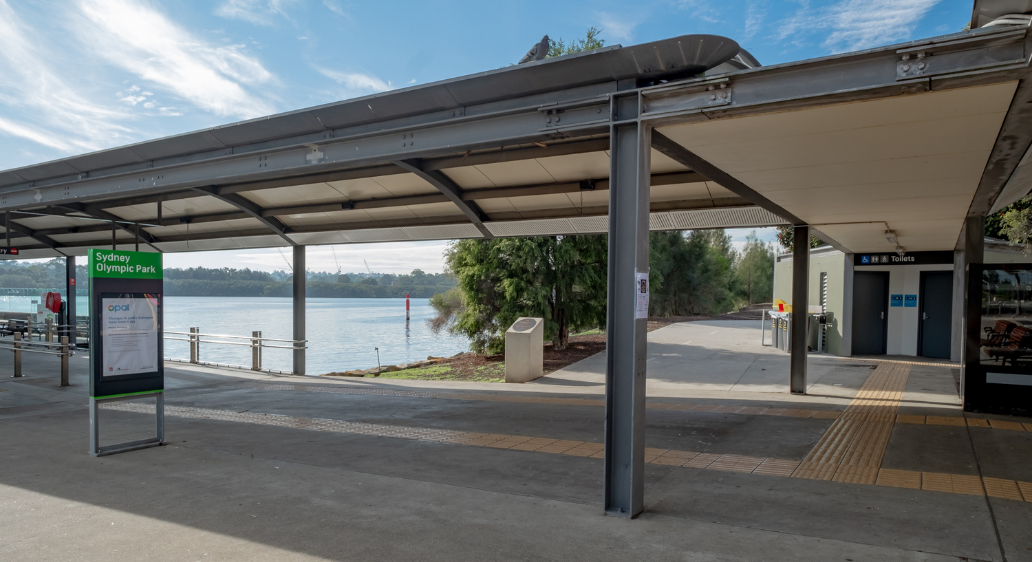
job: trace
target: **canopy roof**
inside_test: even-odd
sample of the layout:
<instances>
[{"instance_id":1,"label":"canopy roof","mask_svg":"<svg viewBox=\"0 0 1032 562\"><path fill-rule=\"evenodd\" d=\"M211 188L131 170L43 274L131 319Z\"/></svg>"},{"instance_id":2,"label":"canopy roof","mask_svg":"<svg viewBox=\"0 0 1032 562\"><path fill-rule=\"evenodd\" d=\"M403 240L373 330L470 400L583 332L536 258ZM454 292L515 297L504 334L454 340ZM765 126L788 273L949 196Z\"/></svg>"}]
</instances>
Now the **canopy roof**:
<instances>
[{"instance_id":1,"label":"canopy roof","mask_svg":"<svg viewBox=\"0 0 1032 562\"><path fill-rule=\"evenodd\" d=\"M1029 41L1026 26L995 26L923 41L762 68L732 40L713 36L685 36L641 45L601 49L0 172L0 210L9 211L12 242L26 258L83 254L91 247L111 247L112 229L121 249L132 248L138 231L142 250L187 251L297 245L607 232L612 93L636 90L644 103L640 119L654 126L650 226L654 230L810 224L839 249L850 252L891 250L884 231L891 230L906 250L954 249L964 220L1021 197L1030 190L1023 158L1032 140L1027 118Z\"/></svg>"}]
</instances>

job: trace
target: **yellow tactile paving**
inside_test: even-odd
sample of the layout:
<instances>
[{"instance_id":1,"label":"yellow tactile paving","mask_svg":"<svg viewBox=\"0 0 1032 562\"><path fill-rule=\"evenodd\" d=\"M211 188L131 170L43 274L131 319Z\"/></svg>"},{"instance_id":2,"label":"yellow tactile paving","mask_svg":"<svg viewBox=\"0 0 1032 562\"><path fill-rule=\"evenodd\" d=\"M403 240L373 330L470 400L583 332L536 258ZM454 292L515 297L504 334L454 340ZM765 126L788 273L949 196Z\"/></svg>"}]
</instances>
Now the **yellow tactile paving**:
<instances>
[{"instance_id":1,"label":"yellow tactile paving","mask_svg":"<svg viewBox=\"0 0 1032 562\"><path fill-rule=\"evenodd\" d=\"M799 461L766 458L753 472L755 474L760 474L774 476L789 477L796 470L799 465Z\"/></svg>"},{"instance_id":2,"label":"yellow tactile paving","mask_svg":"<svg viewBox=\"0 0 1032 562\"><path fill-rule=\"evenodd\" d=\"M966 418L967 424L968 426L973 427L989 428L990 426L988 420L976 418Z\"/></svg>"},{"instance_id":3,"label":"yellow tactile paving","mask_svg":"<svg viewBox=\"0 0 1032 562\"><path fill-rule=\"evenodd\" d=\"M1023 497L1025 502L1032 502L1032 483L1020 481L1016 483Z\"/></svg>"},{"instance_id":4,"label":"yellow tactile paving","mask_svg":"<svg viewBox=\"0 0 1032 562\"><path fill-rule=\"evenodd\" d=\"M923 472L922 475L922 489L925 490L974 495L984 495L984 490L980 478L976 476Z\"/></svg>"},{"instance_id":5,"label":"yellow tactile paving","mask_svg":"<svg viewBox=\"0 0 1032 562\"><path fill-rule=\"evenodd\" d=\"M926 421L927 425L966 426L965 418L960 417L927 416Z\"/></svg>"},{"instance_id":6,"label":"yellow tactile paving","mask_svg":"<svg viewBox=\"0 0 1032 562\"><path fill-rule=\"evenodd\" d=\"M766 459L755 457L728 454L724 454L710 464L707 468L714 470L720 470L732 472L751 473Z\"/></svg>"},{"instance_id":7,"label":"yellow tactile paving","mask_svg":"<svg viewBox=\"0 0 1032 562\"><path fill-rule=\"evenodd\" d=\"M242 387L270 390L289 390L324 393L365 394L462 400L588 406L604 406L604 400L562 398L514 395L510 396L371 389L332 388L308 385L249 383ZM775 416L834 420L844 416L843 412L831 410L788 409L784 408L751 406L736 404L692 404L648 401L646 405L648 409L743 415ZM969 424L964 417L948 417L898 414L895 418L895 423L963 426ZM1032 432L1032 423L1027 423L1002 420L980 420L969 423L975 427ZM885 421L892 417L888 409L872 408L858 416L866 420ZM889 403L884 398L872 397L866 403L872 406L884 406ZM910 365L919 363L892 361L888 365Z\"/></svg>"},{"instance_id":8,"label":"yellow tactile paving","mask_svg":"<svg viewBox=\"0 0 1032 562\"><path fill-rule=\"evenodd\" d=\"M1025 429L1020 422L1007 421L990 419L988 421L992 429L1000 429L1016 431L1025 431Z\"/></svg>"},{"instance_id":9,"label":"yellow tactile paving","mask_svg":"<svg viewBox=\"0 0 1032 562\"><path fill-rule=\"evenodd\" d=\"M921 489L921 472L887 469L879 469L876 485L913 489Z\"/></svg>"},{"instance_id":10,"label":"yellow tactile paving","mask_svg":"<svg viewBox=\"0 0 1032 562\"><path fill-rule=\"evenodd\" d=\"M605 447L600 443L522 436L349 422L339 420L319 419L185 407L166 407L165 416L238 422L308 430L417 440L428 442L502 448L513 450L563 454L592 458L602 458ZM867 467L841 466L825 463L817 466L817 473L835 475L834 481L865 483L886 486L975 495L988 495L1010 500L1032 502L1032 483L985 477L984 482L976 476L883 469L876 471L876 478L869 478ZM792 476L804 468L802 463L792 460L650 448L645 448L645 461L651 464L786 477ZM102 405L106 409L154 414L152 405L119 403Z\"/></svg>"},{"instance_id":11,"label":"yellow tactile paving","mask_svg":"<svg viewBox=\"0 0 1032 562\"><path fill-rule=\"evenodd\" d=\"M795 471L793 477L865 484L875 484L883 455L889 439L910 370L910 365L897 363L883 363L875 369L842 414L836 420Z\"/></svg>"},{"instance_id":12,"label":"yellow tactile paving","mask_svg":"<svg viewBox=\"0 0 1032 562\"><path fill-rule=\"evenodd\" d=\"M1023 500L1021 492L1016 481L993 478L983 478L983 481L986 494L993 497L1016 500Z\"/></svg>"}]
</instances>

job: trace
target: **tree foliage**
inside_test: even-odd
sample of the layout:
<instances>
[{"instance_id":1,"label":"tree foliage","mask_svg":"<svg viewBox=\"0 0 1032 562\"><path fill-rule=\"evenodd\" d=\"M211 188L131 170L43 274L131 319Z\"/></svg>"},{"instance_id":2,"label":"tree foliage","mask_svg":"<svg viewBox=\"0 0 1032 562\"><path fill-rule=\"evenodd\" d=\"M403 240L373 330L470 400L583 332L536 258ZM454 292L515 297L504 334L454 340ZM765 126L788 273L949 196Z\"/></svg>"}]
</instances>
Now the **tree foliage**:
<instances>
[{"instance_id":1,"label":"tree foliage","mask_svg":"<svg viewBox=\"0 0 1032 562\"><path fill-rule=\"evenodd\" d=\"M605 41L599 37L602 30L592 26L587 31L585 38L573 40L568 45L561 37L550 41L549 52L545 58L551 58L600 48L605 45Z\"/></svg>"},{"instance_id":2,"label":"tree foliage","mask_svg":"<svg viewBox=\"0 0 1032 562\"><path fill-rule=\"evenodd\" d=\"M1006 239L1023 246L1024 254L1032 254L1032 196L1028 196L1003 209L997 213L986 218L985 229L985 235L994 238Z\"/></svg>"},{"instance_id":3,"label":"tree foliage","mask_svg":"<svg viewBox=\"0 0 1032 562\"><path fill-rule=\"evenodd\" d=\"M567 346L569 333L585 329L605 328L607 299L607 237L601 235L458 241L451 245L446 255L449 271L459 280L456 289L433 296L431 303L438 315L428 322L434 331L445 330L468 337L473 351L496 353L504 348L504 331L520 316L545 318L545 336L558 350ZM650 234L650 316L685 316L725 313L745 304L769 301L772 292L774 251L772 245L760 242L753 233L740 254L734 249L730 236L721 230L688 232L656 232Z\"/></svg>"},{"instance_id":4,"label":"tree foliage","mask_svg":"<svg viewBox=\"0 0 1032 562\"><path fill-rule=\"evenodd\" d=\"M777 227L777 238L782 248L790 251L793 249L794 239L794 227L790 225ZM810 248L815 248L820 246L825 243L818 237L811 234L810 239Z\"/></svg>"},{"instance_id":5,"label":"tree foliage","mask_svg":"<svg viewBox=\"0 0 1032 562\"><path fill-rule=\"evenodd\" d=\"M431 303L438 311L438 319L430 324L432 328L449 330L469 337L473 351L500 352L504 346L504 331L520 316L545 318L544 333L556 349L565 349L570 331L604 325L607 241L604 235L518 238L485 240L464 240L453 243L446 254L448 269L457 279L461 297L461 307L454 296L431 299Z\"/></svg>"}]
</instances>

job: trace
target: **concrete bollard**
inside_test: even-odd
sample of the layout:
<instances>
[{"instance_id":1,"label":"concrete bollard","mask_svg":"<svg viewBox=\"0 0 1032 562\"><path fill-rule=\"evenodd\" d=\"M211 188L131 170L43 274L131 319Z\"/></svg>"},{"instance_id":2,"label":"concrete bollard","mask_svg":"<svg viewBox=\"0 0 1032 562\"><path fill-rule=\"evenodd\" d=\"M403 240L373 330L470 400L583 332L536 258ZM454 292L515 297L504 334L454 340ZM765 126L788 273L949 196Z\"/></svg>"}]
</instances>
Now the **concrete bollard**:
<instances>
[{"instance_id":1,"label":"concrete bollard","mask_svg":"<svg viewBox=\"0 0 1032 562\"><path fill-rule=\"evenodd\" d=\"M14 335L14 345L15 349L14 354L14 377L22 377L22 353L20 350L22 347L21 340L22 342L22 333L16 332Z\"/></svg>"},{"instance_id":2,"label":"concrete bollard","mask_svg":"<svg viewBox=\"0 0 1032 562\"><path fill-rule=\"evenodd\" d=\"M195 327L191 327L189 339L190 345L190 364L197 364L199 360L199 343L197 334L199 330Z\"/></svg>"},{"instance_id":3,"label":"concrete bollard","mask_svg":"<svg viewBox=\"0 0 1032 562\"><path fill-rule=\"evenodd\" d=\"M527 382L543 376L543 318L520 318L505 332L505 383Z\"/></svg>"},{"instance_id":4,"label":"concrete bollard","mask_svg":"<svg viewBox=\"0 0 1032 562\"><path fill-rule=\"evenodd\" d=\"M260 346L260 331L252 331L252 338L251 342L252 346L252 370L257 371L261 371Z\"/></svg>"},{"instance_id":5,"label":"concrete bollard","mask_svg":"<svg viewBox=\"0 0 1032 562\"><path fill-rule=\"evenodd\" d=\"M61 364L61 379L60 386L69 386L69 357L70 353L69 340L68 336L60 336Z\"/></svg>"}]
</instances>

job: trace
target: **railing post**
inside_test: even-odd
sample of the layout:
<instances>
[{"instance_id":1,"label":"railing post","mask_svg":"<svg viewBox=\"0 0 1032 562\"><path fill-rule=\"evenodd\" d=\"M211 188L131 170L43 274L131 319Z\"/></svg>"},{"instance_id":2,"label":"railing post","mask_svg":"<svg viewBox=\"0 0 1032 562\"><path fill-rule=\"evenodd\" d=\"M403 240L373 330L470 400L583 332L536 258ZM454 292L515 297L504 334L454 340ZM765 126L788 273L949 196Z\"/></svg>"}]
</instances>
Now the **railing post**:
<instances>
[{"instance_id":1,"label":"railing post","mask_svg":"<svg viewBox=\"0 0 1032 562\"><path fill-rule=\"evenodd\" d=\"M34 313L30 313L29 317L28 317L26 325L28 341L32 341L33 327L33 319Z\"/></svg>"},{"instance_id":2,"label":"railing post","mask_svg":"<svg viewBox=\"0 0 1032 562\"><path fill-rule=\"evenodd\" d=\"M69 356L70 352L69 345L69 340L68 336L60 336L61 352L61 379L60 386L69 386Z\"/></svg>"},{"instance_id":3,"label":"railing post","mask_svg":"<svg viewBox=\"0 0 1032 562\"><path fill-rule=\"evenodd\" d=\"M22 334L19 332L14 332L14 345L15 349L14 354L14 377L22 377L22 353L20 350L22 346L21 342L22 338Z\"/></svg>"},{"instance_id":4,"label":"railing post","mask_svg":"<svg viewBox=\"0 0 1032 562\"><path fill-rule=\"evenodd\" d=\"M48 317L45 321L46 325L46 343L54 343L53 324L53 319Z\"/></svg>"},{"instance_id":5,"label":"railing post","mask_svg":"<svg viewBox=\"0 0 1032 562\"><path fill-rule=\"evenodd\" d=\"M197 364L199 359L198 346L198 335L197 337L198 328L192 327L189 329L190 331L189 339L190 343L190 364Z\"/></svg>"},{"instance_id":6,"label":"railing post","mask_svg":"<svg viewBox=\"0 0 1032 562\"><path fill-rule=\"evenodd\" d=\"M251 342L252 346L252 370L256 371L260 371L260 346L259 331L252 331L252 338Z\"/></svg>"}]
</instances>

